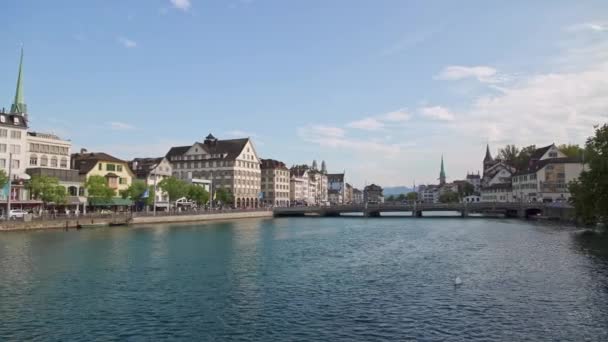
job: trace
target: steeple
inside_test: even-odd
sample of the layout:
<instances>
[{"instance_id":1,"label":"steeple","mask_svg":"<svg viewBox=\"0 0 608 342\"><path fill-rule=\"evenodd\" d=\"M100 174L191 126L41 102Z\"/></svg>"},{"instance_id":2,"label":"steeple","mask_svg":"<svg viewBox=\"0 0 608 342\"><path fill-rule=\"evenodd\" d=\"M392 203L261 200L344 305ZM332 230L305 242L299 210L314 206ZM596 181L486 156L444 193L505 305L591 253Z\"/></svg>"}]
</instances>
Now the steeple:
<instances>
[{"instance_id":1,"label":"steeple","mask_svg":"<svg viewBox=\"0 0 608 342\"><path fill-rule=\"evenodd\" d=\"M321 164L321 173L326 174L327 172L326 164L324 160L323 160Z\"/></svg>"},{"instance_id":2,"label":"steeple","mask_svg":"<svg viewBox=\"0 0 608 342\"><path fill-rule=\"evenodd\" d=\"M16 90L14 101L11 107L10 114L18 114L27 115L27 107L24 100L23 89L22 73L23 59L23 47L21 50L20 62L17 81Z\"/></svg>"},{"instance_id":3,"label":"steeple","mask_svg":"<svg viewBox=\"0 0 608 342\"><path fill-rule=\"evenodd\" d=\"M444 169L443 154L441 157L441 165L439 181L440 181L440 185L444 185L446 182L445 170Z\"/></svg>"},{"instance_id":4,"label":"steeple","mask_svg":"<svg viewBox=\"0 0 608 342\"><path fill-rule=\"evenodd\" d=\"M488 162L492 162L493 160L493 159L490 152L489 148L489 144L487 144L487 147L485 156L483 161L484 163Z\"/></svg>"}]
</instances>

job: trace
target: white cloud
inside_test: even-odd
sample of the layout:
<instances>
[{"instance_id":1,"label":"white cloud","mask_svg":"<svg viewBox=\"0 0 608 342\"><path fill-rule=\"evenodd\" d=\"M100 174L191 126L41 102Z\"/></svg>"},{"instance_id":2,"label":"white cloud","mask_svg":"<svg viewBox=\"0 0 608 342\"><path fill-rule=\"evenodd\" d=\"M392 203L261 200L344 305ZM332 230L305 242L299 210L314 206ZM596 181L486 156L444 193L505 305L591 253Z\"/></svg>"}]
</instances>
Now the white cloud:
<instances>
[{"instance_id":1,"label":"white cloud","mask_svg":"<svg viewBox=\"0 0 608 342\"><path fill-rule=\"evenodd\" d=\"M131 130L135 129L135 127L127 123L115 121L113 121L107 123L112 130Z\"/></svg>"},{"instance_id":2,"label":"white cloud","mask_svg":"<svg viewBox=\"0 0 608 342\"><path fill-rule=\"evenodd\" d=\"M566 27L566 31L573 32L586 31L590 31L601 32L608 31L608 23L604 22L584 22L586 23L581 23L573 25Z\"/></svg>"},{"instance_id":3,"label":"white cloud","mask_svg":"<svg viewBox=\"0 0 608 342\"><path fill-rule=\"evenodd\" d=\"M237 129L233 130L231 130L226 132L226 135L230 137L237 137L241 138L248 137L254 137L258 136L254 133Z\"/></svg>"},{"instance_id":4,"label":"white cloud","mask_svg":"<svg viewBox=\"0 0 608 342\"><path fill-rule=\"evenodd\" d=\"M190 0L170 0L170 2L172 5L174 7L178 9L183 11L187 11L191 8L191 4Z\"/></svg>"},{"instance_id":5,"label":"white cloud","mask_svg":"<svg viewBox=\"0 0 608 342\"><path fill-rule=\"evenodd\" d=\"M491 67L487 66L475 66L471 67L463 66L446 66L437 76L436 74L435 79L452 81L455 80L460 80L468 78L476 78L479 82L488 83L492 83L496 82L497 70Z\"/></svg>"},{"instance_id":6,"label":"white cloud","mask_svg":"<svg viewBox=\"0 0 608 342\"><path fill-rule=\"evenodd\" d=\"M117 41L125 47L128 48L134 48L137 46L137 42L134 41L125 37L119 37L118 36Z\"/></svg>"},{"instance_id":7,"label":"white cloud","mask_svg":"<svg viewBox=\"0 0 608 342\"><path fill-rule=\"evenodd\" d=\"M347 124L348 127L353 128L372 131L377 130L384 128L384 124L380 121L377 119L372 117L368 117L363 119L351 122Z\"/></svg>"},{"instance_id":8,"label":"white cloud","mask_svg":"<svg viewBox=\"0 0 608 342\"><path fill-rule=\"evenodd\" d=\"M454 120L454 116L452 112L445 108L440 106L434 106L430 107L424 107L419 110L422 116L432 119L446 121L450 121Z\"/></svg>"},{"instance_id":9,"label":"white cloud","mask_svg":"<svg viewBox=\"0 0 608 342\"><path fill-rule=\"evenodd\" d=\"M395 111L387 113L382 116L382 119L389 122L403 122L407 121L411 119L411 115L404 109L400 109Z\"/></svg>"}]
</instances>

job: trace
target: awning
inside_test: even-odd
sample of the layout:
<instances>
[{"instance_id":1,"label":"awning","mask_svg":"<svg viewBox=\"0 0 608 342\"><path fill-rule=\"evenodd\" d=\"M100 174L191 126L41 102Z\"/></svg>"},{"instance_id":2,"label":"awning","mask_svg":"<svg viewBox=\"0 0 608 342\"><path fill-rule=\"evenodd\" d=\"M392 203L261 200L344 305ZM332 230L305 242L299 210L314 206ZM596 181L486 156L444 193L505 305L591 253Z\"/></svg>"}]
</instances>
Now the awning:
<instances>
[{"instance_id":1,"label":"awning","mask_svg":"<svg viewBox=\"0 0 608 342\"><path fill-rule=\"evenodd\" d=\"M109 199L111 200L107 200L100 198L89 198L88 203L92 206L130 206L134 203L129 199L125 199L117 197L113 198Z\"/></svg>"}]
</instances>

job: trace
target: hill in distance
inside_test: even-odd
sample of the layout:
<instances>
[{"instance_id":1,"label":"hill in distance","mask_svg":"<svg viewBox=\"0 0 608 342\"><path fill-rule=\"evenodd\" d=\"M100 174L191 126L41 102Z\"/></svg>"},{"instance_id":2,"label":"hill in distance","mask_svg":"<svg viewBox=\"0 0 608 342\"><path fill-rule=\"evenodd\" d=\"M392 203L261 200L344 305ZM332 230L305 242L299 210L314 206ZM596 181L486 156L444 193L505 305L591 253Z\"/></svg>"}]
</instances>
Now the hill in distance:
<instances>
[{"instance_id":1,"label":"hill in distance","mask_svg":"<svg viewBox=\"0 0 608 342\"><path fill-rule=\"evenodd\" d=\"M383 189L383 195L386 197L392 195L406 194L412 191L412 188L404 186L397 186L393 187L387 187Z\"/></svg>"}]
</instances>

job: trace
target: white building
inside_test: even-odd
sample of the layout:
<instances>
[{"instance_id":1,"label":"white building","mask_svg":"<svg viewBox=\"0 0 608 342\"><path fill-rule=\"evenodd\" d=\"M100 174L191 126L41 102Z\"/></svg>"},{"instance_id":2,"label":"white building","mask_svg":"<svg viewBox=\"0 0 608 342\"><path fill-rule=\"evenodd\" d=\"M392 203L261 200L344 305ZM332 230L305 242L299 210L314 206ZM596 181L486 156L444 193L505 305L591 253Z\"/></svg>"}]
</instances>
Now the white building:
<instances>
[{"instance_id":1,"label":"white building","mask_svg":"<svg viewBox=\"0 0 608 342\"><path fill-rule=\"evenodd\" d=\"M167 158L163 157L157 158L135 158L130 162L130 166L137 179L144 180L147 186L156 186L157 190L156 191L155 196L156 208L169 209L169 201L168 194L160 189L158 185L162 180L172 176L172 167Z\"/></svg>"},{"instance_id":2,"label":"white building","mask_svg":"<svg viewBox=\"0 0 608 342\"><path fill-rule=\"evenodd\" d=\"M307 204L310 199L309 194L310 190L309 186L309 182L310 178L308 174L308 169L292 167L290 170L290 202L294 205Z\"/></svg>"},{"instance_id":3,"label":"white building","mask_svg":"<svg viewBox=\"0 0 608 342\"><path fill-rule=\"evenodd\" d=\"M28 132L26 138L28 167L33 168L39 167L57 169L69 169L70 165L71 145L70 141L64 140L53 134L34 132Z\"/></svg>"},{"instance_id":4,"label":"white building","mask_svg":"<svg viewBox=\"0 0 608 342\"><path fill-rule=\"evenodd\" d=\"M338 198L340 202L335 202L329 201L333 204L343 204L346 200L346 191L345 172L343 173L331 174L327 174L328 182L328 191L337 191L340 195ZM336 196L333 196L334 200L336 199Z\"/></svg>"},{"instance_id":5,"label":"white building","mask_svg":"<svg viewBox=\"0 0 608 342\"><path fill-rule=\"evenodd\" d=\"M438 203L439 201L440 191L441 189L439 185L420 185L417 190L418 194L418 199L424 203Z\"/></svg>"},{"instance_id":6,"label":"white building","mask_svg":"<svg viewBox=\"0 0 608 342\"><path fill-rule=\"evenodd\" d=\"M27 118L23 115L6 113L0 110L0 169L4 170L7 175L9 174L9 160L12 160L11 170L12 180L29 179L25 172L27 165L26 161L27 159Z\"/></svg>"},{"instance_id":7,"label":"white building","mask_svg":"<svg viewBox=\"0 0 608 342\"><path fill-rule=\"evenodd\" d=\"M208 179L212 181L214 194L218 189L223 189L231 193L234 199L234 205L238 207L256 207L260 205L261 187L261 179L260 160L250 138L224 140L220 140L209 134L202 143L198 142L188 146L172 147L166 156L171 164L173 175L180 179L187 180L195 178L200 179Z\"/></svg>"},{"instance_id":8,"label":"white building","mask_svg":"<svg viewBox=\"0 0 608 342\"><path fill-rule=\"evenodd\" d=\"M280 207L285 207L289 206L290 200L290 172L284 163L276 160L268 159L261 159L261 175L262 203L269 205Z\"/></svg>"}]
</instances>

